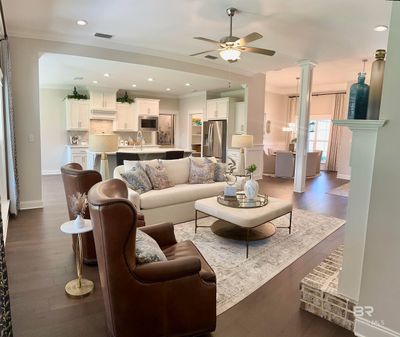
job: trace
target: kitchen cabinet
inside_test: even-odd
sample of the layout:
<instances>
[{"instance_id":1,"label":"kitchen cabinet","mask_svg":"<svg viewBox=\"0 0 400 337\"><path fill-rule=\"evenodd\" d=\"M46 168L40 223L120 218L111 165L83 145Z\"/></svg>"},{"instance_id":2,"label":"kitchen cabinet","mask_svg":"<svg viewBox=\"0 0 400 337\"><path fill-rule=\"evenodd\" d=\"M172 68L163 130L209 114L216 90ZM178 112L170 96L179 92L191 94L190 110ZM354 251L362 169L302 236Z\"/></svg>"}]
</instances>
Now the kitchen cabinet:
<instances>
[{"instance_id":1,"label":"kitchen cabinet","mask_svg":"<svg viewBox=\"0 0 400 337\"><path fill-rule=\"evenodd\" d=\"M90 92L91 109L93 110L106 111L116 111L116 91L113 89L101 89L96 90L92 89Z\"/></svg>"},{"instance_id":2,"label":"kitchen cabinet","mask_svg":"<svg viewBox=\"0 0 400 337\"><path fill-rule=\"evenodd\" d=\"M159 101L158 99L154 99L136 98L135 101L136 110L138 115L155 116L159 116Z\"/></svg>"},{"instance_id":3,"label":"kitchen cabinet","mask_svg":"<svg viewBox=\"0 0 400 337\"><path fill-rule=\"evenodd\" d=\"M89 131L89 125L90 105L88 100L66 99L66 130L71 131Z\"/></svg>"},{"instance_id":4,"label":"kitchen cabinet","mask_svg":"<svg viewBox=\"0 0 400 337\"><path fill-rule=\"evenodd\" d=\"M70 163L77 163L81 165L83 169L87 169L87 151L88 147L86 146L73 146L69 145L68 147L67 145L67 162Z\"/></svg>"},{"instance_id":5,"label":"kitchen cabinet","mask_svg":"<svg viewBox=\"0 0 400 337\"><path fill-rule=\"evenodd\" d=\"M235 132L238 134L245 134L247 130L247 111L246 107L245 102L236 102L235 105Z\"/></svg>"},{"instance_id":6,"label":"kitchen cabinet","mask_svg":"<svg viewBox=\"0 0 400 337\"><path fill-rule=\"evenodd\" d=\"M130 104L128 103L117 103L116 105L117 111L116 115L116 119L114 123L114 131L127 132L138 131L138 115L135 107L135 103Z\"/></svg>"},{"instance_id":7,"label":"kitchen cabinet","mask_svg":"<svg viewBox=\"0 0 400 337\"><path fill-rule=\"evenodd\" d=\"M207 100L207 109L206 114L207 120L219 120L223 119L234 118L233 114L232 114L234 110L234 98L230 98L226 97L228 98L222 98Z\"/></svg>"}]
</instances>

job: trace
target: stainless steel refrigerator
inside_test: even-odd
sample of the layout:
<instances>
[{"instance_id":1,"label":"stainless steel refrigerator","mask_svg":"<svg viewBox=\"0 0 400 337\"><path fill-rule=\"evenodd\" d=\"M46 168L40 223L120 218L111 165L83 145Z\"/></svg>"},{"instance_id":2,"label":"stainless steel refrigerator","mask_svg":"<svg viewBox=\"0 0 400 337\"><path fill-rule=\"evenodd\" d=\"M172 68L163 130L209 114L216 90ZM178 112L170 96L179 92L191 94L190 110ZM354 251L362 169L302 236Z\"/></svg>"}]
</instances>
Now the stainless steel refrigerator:
<instances>
[{"instance_id":1,"label":"stainless steel refrigerator","mask_svg":"<svg viewBox=\"0 0 400 337\"><path fill-rule=\"evenodd\" d=\"M227 120L215 120L211 121L205 121L203 124L203 157L215 157L223 162L226 162L226 149L227 127Z\"/></svg>"}]
</instances>

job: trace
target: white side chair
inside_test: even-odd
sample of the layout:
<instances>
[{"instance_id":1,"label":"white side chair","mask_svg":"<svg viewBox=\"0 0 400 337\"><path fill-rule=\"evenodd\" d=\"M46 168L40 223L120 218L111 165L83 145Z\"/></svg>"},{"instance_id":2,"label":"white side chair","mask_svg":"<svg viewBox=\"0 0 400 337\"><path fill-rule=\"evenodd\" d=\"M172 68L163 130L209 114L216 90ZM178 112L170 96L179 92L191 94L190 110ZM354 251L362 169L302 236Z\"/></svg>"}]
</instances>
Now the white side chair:
<instances>
[{"instance_id":1,"label":"white side chair","mask_svg":"<svg viewBox=\"0 0 400 337\"><path fill-rule=\"evenodd\" d=\"M317 151L313 152L309 152L307 153L307 157L306 176L309 177L313 177L319 174L319 172L318 168L320 164L320 151Z\"/></svg>"},{"instance_id":2,"label":"white side chair","mask_svg":"<svg viewBox=\"0 0 400 337\"><path fill-rule=\"evenodd\" d=\"M264 152L264 167L263 172L264 174L273 175L275 174L275 167L276 157L275 155L265 154Z\"/></svg>"},{"instance_id":3,"label":"white side chair","mask_svg":"<svg viewBox=\"0 0 400 337\"><path fill-rule=\"evenodd\" d=\"M292 152L286 151L277 151L276 154L275 175L276 177L291 178L294 176L294 156Z\"/></svg>"}]
</instances>

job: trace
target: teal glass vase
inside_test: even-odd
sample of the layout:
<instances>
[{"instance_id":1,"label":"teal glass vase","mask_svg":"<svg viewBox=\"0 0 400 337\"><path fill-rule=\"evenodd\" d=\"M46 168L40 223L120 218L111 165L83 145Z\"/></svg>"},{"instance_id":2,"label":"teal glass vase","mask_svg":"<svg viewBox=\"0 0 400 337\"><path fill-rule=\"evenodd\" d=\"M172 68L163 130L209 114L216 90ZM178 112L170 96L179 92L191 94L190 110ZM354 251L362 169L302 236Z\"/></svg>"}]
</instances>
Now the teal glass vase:
<instances>
[{"instance_id":1,"label":"teal glass vase","mask_svg":"<svg viewBox=\"0 0 400 337\"><path fill-rule=\"evenodd\" d=\"M358 82L353 84L350 89L348 115L348 119L366 119L367 117L368 108L369 86L365 82L365 73L359 73Z\"/></svg>"}]
</instances>

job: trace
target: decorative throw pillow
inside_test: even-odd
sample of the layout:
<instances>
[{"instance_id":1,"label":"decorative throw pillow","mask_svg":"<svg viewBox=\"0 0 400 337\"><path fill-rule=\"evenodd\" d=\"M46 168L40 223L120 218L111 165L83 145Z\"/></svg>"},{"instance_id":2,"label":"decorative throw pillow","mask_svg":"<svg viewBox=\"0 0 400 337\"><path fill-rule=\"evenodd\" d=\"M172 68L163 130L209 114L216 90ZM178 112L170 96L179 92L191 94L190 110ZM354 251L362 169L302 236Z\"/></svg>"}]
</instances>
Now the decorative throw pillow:
<instances>
[{"instance_id":1,"label":"decorative throw pillow","mask_svg":"<svg viewBox=\"0 0 400 337\"><path fill-rule=\"evenodd\" d=\"M219 182L223 182L225 181L226 165L227 164L218 162L215 164L215 168L214 181Z\"/></svg>"},{"instance_id":2,"label":"decorative throw pillow","mask_svg":"<svg viewBox=\"0 0 400 337\"><path fill-rule=\"evenodd\" d=\"M215 165L216 164L209 161L205 161L202 163L199 162L194 160L191 160L189 180L189 184L201 184L214 183Z\"/></svg>"},{"instance_id":3,"label":"decorative throw pillow","mask_svg":"<svg viewBox=\"0 0 400 337\"><path fill-rule=\"evenodd\" d=\"M146 172L150 180L154 190L159 190L167 188L174 186L169 180L168 176L167 171L163 164L160 162L159 164L154 167L147 165L146 166Z\"/></svg>"},{"instance_id":4,"label":"decorative throw pillow","mask_svg":"<svg viewBox=\"0 0 400 337\"><path fill-rule=\"evenodd\" d=\"M165 255L160 248L156 241L150 236L142 231L143 230L138 229L136 233L136 247L135 251L138 264L143 264L147 263L163 261L168 261Z\"/></svg>"},{"instance_id":5,"label":"decorative throw pillow","mask_svg":"<svg viewBox=\"0 0 400 337\"><path fill-rule=\"evenodd\" d=\"M123 173L121 173L122 178L124 179L128 186L130 188L140 194L150 191L152 189L152 185L145 171L141 165L140 163L133 167L132 167L130 171Z\"/></svg>"}]
</instances>

